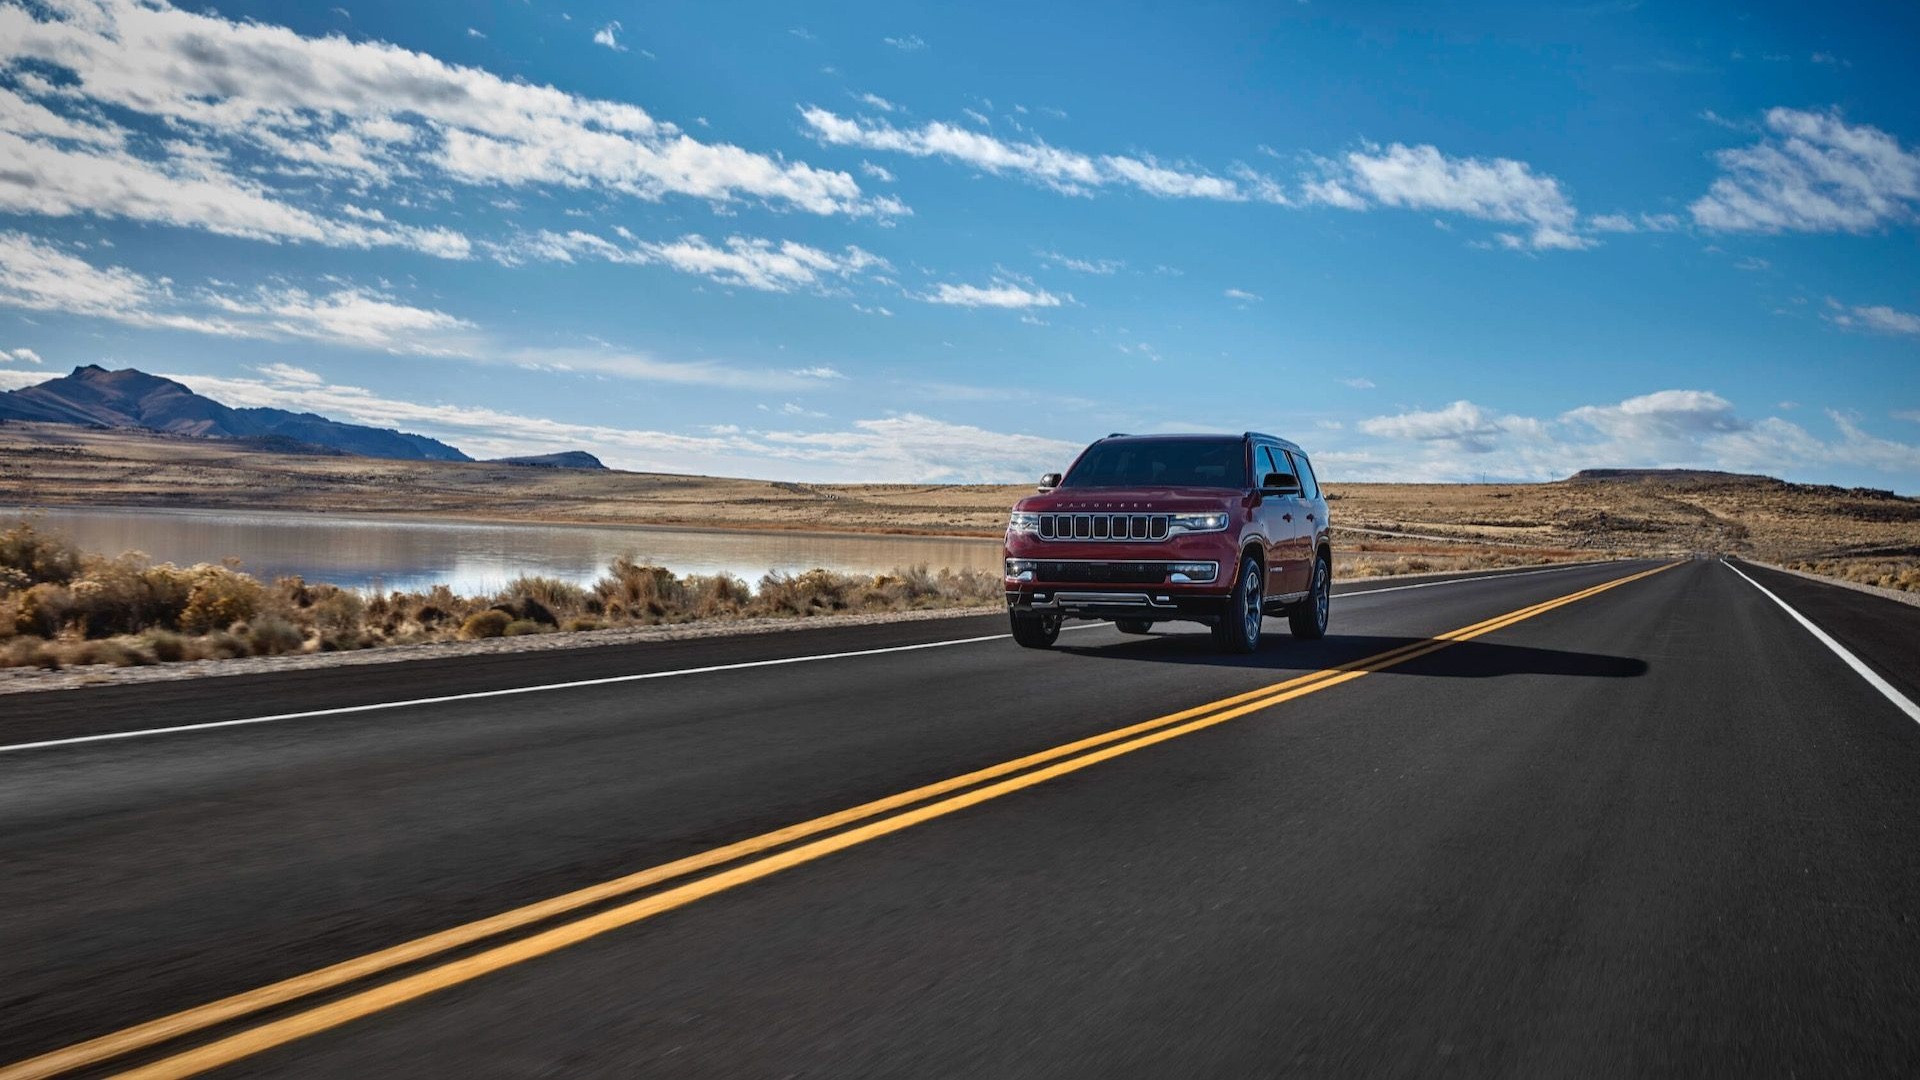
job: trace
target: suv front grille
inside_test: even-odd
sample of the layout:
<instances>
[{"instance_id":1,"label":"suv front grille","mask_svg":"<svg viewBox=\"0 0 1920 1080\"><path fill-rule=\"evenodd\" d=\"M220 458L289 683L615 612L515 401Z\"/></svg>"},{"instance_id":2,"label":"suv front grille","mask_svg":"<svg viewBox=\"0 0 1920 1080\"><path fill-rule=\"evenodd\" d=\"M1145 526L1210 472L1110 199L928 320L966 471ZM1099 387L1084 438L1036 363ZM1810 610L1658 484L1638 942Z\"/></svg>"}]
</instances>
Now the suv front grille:
<instances>
[{"instance_id":1,"label":"suv front grille","mask_svg":"<svg viewBox=\"0 0 1920 1080\"><path fill-rule=\"evenodd\" d=\"M1043 561L1036 563L1036 577L1041 581L1056 583L1102 583L1161 584L1167 580L1167 564L1163 562L1103 562L1081 561Z\"/></svg>"},{"instance_id":2,"label":"suv front grille","mask_svg":"<svg viewBox=\"0 0 1920 1080\"><path fill-rule=\"evenodd\" d=\"M1039 522L1039 537L1043 540L1057 541L1076 540L1105 540L1139 542L1163 540L1169 536L1169 514L1042 513Z\"/></svg>"}]
</instances>

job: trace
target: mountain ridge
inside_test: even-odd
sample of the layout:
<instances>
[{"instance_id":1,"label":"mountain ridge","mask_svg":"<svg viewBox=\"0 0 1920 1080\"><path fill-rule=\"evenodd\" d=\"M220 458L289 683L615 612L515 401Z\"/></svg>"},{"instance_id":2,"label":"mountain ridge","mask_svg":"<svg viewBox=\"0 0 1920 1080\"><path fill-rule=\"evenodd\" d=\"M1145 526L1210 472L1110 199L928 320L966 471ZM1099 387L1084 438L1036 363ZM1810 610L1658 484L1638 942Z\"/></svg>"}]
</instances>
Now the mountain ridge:
<instances>
[{"instance_id":1,"label":"mountain ridge","mask_svg":"<svg viewBox=\"0 0 1920 1080\"><path fill-rule=\"evenodd\" d=\"M429 437L386 428L338 422L317 414L264 407L233 407L197 393L181 383L132 368L110 370L98 365L81 365L66 376L0 394L0 419L91 425L113 428L129 427L180 435L247 440L280 440L363 456L399 460L468 461L474 460L454 446Z\"/></svg>"}]
</instances>

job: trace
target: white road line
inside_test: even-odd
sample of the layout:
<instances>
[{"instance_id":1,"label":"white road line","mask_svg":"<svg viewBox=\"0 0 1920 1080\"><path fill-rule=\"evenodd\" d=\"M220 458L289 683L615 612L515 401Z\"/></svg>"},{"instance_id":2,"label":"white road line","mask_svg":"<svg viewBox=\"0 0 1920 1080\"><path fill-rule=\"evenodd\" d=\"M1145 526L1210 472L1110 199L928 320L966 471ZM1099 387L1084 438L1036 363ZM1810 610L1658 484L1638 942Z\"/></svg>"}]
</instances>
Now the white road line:
<instances>
[{"instance_id":1,"label":"white road line","mask_svg":"<svg viewBox=\"0 0 1920 1080\"><path fill-rule=\"evenodd\" d=\"M0 746L0 754L289 721L347 715L678 677L906 652L1007 639L1009 633L845 652L788 657L519 687L208 722L80 736ZM1524 576L1579 568L1557 567L1541 570L1432 582L1335 595L1341 597ZM1105 621L1077 626L1063 627L1063 631L1098 629L1108 625Z\"/></svg>"},{"instance_id":2,"label":"white road line","mask_svg":"<svg viewBox=\"0 0 1920 1080\"><path fill-rule=\"evenodd\" d=\"M1381 588L1335 593L1334 599L1356 596L1493 580L1500 580L1600 566L1611 565L1611 562L1585 562L1572 565L1506 573L1498 573L1469 578L1460 578Z\"/></svg>"},{"instance_id":3,"label":"white road line","mask_svg":"<svg viewBox=\"0 0 1920 1080\"><path fill-rule=\"evenodd\" d=\"M1920 706L1904 695L1827 633L1768 589L1723 558L1721 563L1752 585L1784 610L1911 719L1920 724Z\"/></svg>"}]
</instances>

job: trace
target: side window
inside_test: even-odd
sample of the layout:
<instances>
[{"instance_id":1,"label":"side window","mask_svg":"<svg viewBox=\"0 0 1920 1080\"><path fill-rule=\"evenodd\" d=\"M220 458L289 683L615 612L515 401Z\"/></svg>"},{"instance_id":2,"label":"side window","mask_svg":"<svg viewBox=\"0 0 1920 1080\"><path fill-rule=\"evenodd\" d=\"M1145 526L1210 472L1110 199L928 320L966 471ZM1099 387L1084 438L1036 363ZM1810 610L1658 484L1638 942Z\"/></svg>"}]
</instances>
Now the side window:
<instances>
[{"instance_id":1,"label":"side window","mask_svg":"<svg viewBox=\"0 0 1920 1080\"><path fill-rule=\"evenodd\" d=\"M1258 471L1260 481L1264 482L1266 475L1270 473L1289 473L1293 470L1286 462L1283 452L1276 457L1276 451L1273 447L1262 445L1257 448Z\"/></svg>"},{"instance_id":2,"label":"side window","mask_svg":"<svg viewBox=\"0 0 1920 1080\"><path fill-rule=\"evenodd\" d=\"M1301 483L1304 496L1310 499L1316 499L1320 497L1317 480L1312 470L1310 463L1304 454L1292 453L1291 456L1296 466L1295 471Z\"/></svg>"}]
</instances>

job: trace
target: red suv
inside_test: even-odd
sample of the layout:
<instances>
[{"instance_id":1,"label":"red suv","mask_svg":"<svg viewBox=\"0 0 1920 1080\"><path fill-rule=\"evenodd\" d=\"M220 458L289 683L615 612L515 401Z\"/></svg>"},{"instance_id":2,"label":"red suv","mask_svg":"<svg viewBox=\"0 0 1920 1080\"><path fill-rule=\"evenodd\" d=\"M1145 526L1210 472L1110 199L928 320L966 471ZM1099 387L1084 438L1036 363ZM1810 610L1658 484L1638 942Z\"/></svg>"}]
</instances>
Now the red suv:
<instances>
[{"instance_id":1,"label":"red suv","mask_svg":"<svg viewBox=\"0 0 1920 1080\"><path fill-rule=\"evenodd\" d=\"M1263 615L1286 615L1295 638L1319 639L1329 624L1331 568L1327 505L1306 455L1291 442L1251 431L1242 435L1114 435L1091 444L1066 473L1043 476L1038 492L1014 505L1005 540L1005 588L1014 639L1023 647L1051 647L1065 617L1110 620L1124 633L1146 633L1155 622L1183 620L1209 624L1217 646L1228 652L1251 653L1260 643Z\"/></svg>"}]
</instances>

